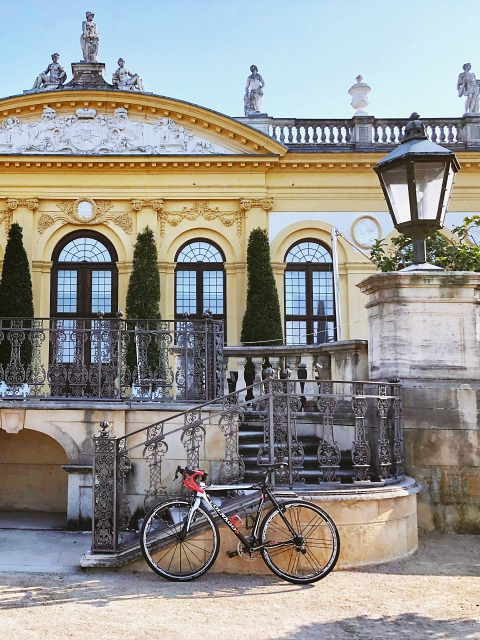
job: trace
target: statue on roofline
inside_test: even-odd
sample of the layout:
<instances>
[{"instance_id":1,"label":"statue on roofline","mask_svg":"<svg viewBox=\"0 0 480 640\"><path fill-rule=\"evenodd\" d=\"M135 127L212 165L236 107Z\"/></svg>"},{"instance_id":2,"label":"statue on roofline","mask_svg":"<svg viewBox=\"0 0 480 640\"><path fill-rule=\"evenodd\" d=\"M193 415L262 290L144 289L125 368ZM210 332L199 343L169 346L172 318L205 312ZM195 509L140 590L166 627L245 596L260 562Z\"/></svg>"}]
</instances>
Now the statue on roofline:
<instances>
[{"instance_id":1,"label":"statue on roofline","mask_svg":"<svg viewBox=\"0 0 480 640\"><path fill-rule=\"evenodd\" d=\"M459 75L457 83L458 97L466 97L465 106L465 114L479 114L479 94L480 90L479 81L471 70L471 63L467 63L463 65L463 72Z\"/></svg>"},{"instance_id":2,"label":"statue on roofline","mask_svg":"<svg viewBox=\"0 0 480 640\"><path fill-rule=\"evenodd\" d=\"M264 93L263 90L265 83L262 77L258 72L256 65L252 65L250 68L251 74L247 79L244 100L244 111L246 116L261 113L262 103Z\"/></svg>"},{"instance_id":3,"label":"statue on roofline","mask_svg":"<svg viewBox=\"0 0 480 640\"><path fill-rule=\"evenodd\" d=\"M51 55L52 61L44 72L39 74L35 81L32 91L38 91L58 88L66 81L66 71L58 62L60 56L57 52Z\"/></svg>"},{"instance_id":4,"label":"statue on roofline","mask_svg":"<svg viewBox=\"0 0 480 640\"><path fill-rule=\"evenodd\" d=\"M93 21L94 13L86 11L86 20L82 22L82 34L80 38L80 44L83 54L83 62L98 62L99 42L99 35L96 24Z\"/></svg>"},{"instance_id":5,"label":"statue on roofline","mask_svg":"<svg viewBox=\"0 0 480 640\"><path fill-rule=\"evenodd\" d=\"M134 74L125 68L125 62L122 57L118 61L119 67L112 76L112 84L119 90L144 92L145 88L142 80L138 74Z\"/></svg>"}]
</instances>

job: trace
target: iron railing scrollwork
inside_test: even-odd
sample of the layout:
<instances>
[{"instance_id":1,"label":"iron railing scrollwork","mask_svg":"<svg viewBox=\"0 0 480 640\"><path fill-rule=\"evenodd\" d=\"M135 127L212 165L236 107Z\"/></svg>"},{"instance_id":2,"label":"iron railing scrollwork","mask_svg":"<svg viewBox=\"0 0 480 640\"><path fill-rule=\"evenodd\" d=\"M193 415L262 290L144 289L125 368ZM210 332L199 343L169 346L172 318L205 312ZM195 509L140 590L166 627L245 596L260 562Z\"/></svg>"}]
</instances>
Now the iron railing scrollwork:
<instances>
[{"instance_id":1,"label":"iron railing scrollwork","mask_svg":"<svg viewBox=\"0 0 480 640\"><path fill-rule=\"evenodd\" d=\"M6 397L79 400L87 398L99 401L166 402L176 400L202 402L221 397L224 392L223 349L223 323L208 316L201 320L176 321L160 320L124 320L120 311L115 318L105 318L100 311L97 318L35 318L0 318L0 396Z\"/></svg>"},{"instance_id":2,"label":"iron railing scrollwork","mask_svg":"<svg viewBox=\"0 0 480 640\"><path fill-rule=\"evenodd\" d=\"M247 388L168 416L164 419L115 438L109 431L109 423L103 423L100 435L94 438L92 552L97 553L115 553L130 541L141 511L147 512L170 491L178 494L179 484L172 485L172 470L178 465L205 469L213 481L227 485L241 481L248 472L246 460L253 460L259 475L264 467L274 463L283 465L271 477L274 484L285 484L300 491L309 483L319 489L342 485L342 491L367 483L378 486L402 481L403 477L403 450L400 385L393 383L275 379L269 371L263 380ZM243 428L251 439L249 419L259 426L260 443L248 445L250 452L256 445L256 454L244 460L239 446Z\"/></svg>"}]
</instances>

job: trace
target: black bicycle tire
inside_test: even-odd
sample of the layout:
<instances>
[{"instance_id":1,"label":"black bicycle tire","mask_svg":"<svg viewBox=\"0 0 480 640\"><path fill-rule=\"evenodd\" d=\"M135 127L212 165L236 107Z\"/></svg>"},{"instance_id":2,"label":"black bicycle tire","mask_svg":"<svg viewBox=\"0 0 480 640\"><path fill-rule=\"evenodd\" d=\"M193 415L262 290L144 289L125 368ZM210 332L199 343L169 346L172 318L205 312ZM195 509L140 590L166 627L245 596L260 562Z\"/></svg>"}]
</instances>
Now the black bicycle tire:
<instances>
[{"instance_id":1,"label":"black bicycle tire","mask_svg":"<svg viewBox=\"0 0 480 640\"><path fill-rule=\"evenodd\" d=\"M146 515L141 528L140 535L140 544L143 557L151 569L160 576L168 580L178 582L186 582L196 579L207 572L213 565L217 559L220 547L220 536L218 526L216 522L213 518L205 509L200 506L197 510L206 518L214 534L214 548L212 553L205 564L196 572L182 576L176 575L168 572L158 566L153 559L149 550L146 538L146 532L152 520L156 517L160 510L164 509L169 505L182 505L189 511L191 503L187 499L181 498L171 498L160 503Z\"/></svg>"},{"instance_id":2,"label":"black bicycle tire","mask_svg":"<svg viewBox=\"0 0 480 640\"><path fill-rule=\"evenodd\" d=\"M333 570L338 560L340 549L340 537L336 526L332 518L322 509L317 505L299 500L291 500L281 504L280 507L287 510L295 506L315 511L327 525L332 535L332 542L333 546L331 555L324 567L313 576L299 577L282 570L277 567L270 556L268 547L261 551L261 555L263 560L269 569L277 576L289 582L296 584L307 584L315 582L324 578ZM262 522L260 530L259 539L261 544L265 544L268 528L273 518L280 511L274 506L266 515Z\"/></svg>"}]
</instances>

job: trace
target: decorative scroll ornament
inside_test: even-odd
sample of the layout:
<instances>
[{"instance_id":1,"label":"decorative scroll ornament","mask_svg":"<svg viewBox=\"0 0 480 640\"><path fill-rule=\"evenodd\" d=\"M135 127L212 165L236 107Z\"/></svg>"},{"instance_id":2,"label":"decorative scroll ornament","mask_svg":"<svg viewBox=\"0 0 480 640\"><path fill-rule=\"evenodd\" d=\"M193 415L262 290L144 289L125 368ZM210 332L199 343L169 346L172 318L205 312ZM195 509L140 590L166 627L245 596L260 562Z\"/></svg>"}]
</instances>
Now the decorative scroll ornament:
<instances>
[{"instance_id":1,"label":"decorative scroll ornament","mask_svg":"<svg viewBox=\"0 0 480 640\"><path fill-rule=\"evenodd\" d=\"M36 211L38 208L38 203L39 205L38 199L34 198L23 198L15 199L11 198L7 200L7 205L10 210L14 211L20 206L26 207L32 211Z\"/></svg>"},{"instance_id":2,"label":"decorative scroll ornament","mask_svg":"<svg viewBox=\"0 0 480 640\"><path fill-rule=\"evenodd\" d=\"M177 226L184 220L194 221L201 217L208 221L217 219L225 226L229 227L236 224L237 236L241 236L242 230L242 221L245 216L245 211L222 211L217 207L212 209L208 202L200 202L196 201L191 208L184 207L181 211L163 211L163 200L162 205L157 211L157 217L160 222L160 233L163 238L166 232L165 227L167 223L172 226Z\"/></svg>"},{"instance_id":3,"label":"decorative scroll ornament","mask_svg":"<svg viewBox=\"0 0 480 640\"><path fill-rule=\"evenodd\" d=\"M240 206L243 211L248 211L252 208L261 208L266 211L270 211L273 207L273 200L269 199L242 199L240 202Z\"/></svg>"},{"instance_id":4,"label":"decorative scroll ornament","mask_svg":"<svg viewBox=\"0 0 480 640\"><path fill-rule=\"evenodd\" d=\"M201 138L169 118L159 117L155 123L139 122L130 120L128 110L122 107L115 110L112 116L97 113L95 109L80 108L70 115L58 116L56 110L45 106L39 120L24 123L20 118L9 117L0 122L0 153L25 154L68 154L73 155L144 154L148 155L181 154L195 155L204 154L227 154L238 153Z\"/></svg>"},{"instance_id":5,"label":"decorative scroll ornament","mask_svg":"<svg viewBox=\"0 0 480 640\"><path fill-rule=\"evenodd\" d=\"M62 213L41 214L37 224L38 232L42 233L51 226L58 220L68 223L79 225L89 225L104 224L108 225L110 220L125 231L129 236L132 232L133 228L133 223L131 217L127 214L116 215L110 212L113 207L112 201L95 201L94 199L86 197L81 197L74 201L63 201L56 204Z\"/></svg>"},{"instance_id":6,"label":"decorative scroll ornament","mask_svg":"<svg viewBox=\"0 0 480 640\"><path fill-rule=\"evenodd\" d=\"M131 203L132 205L132 210L138 212L145 208L151 208L155 211L159 211L163 209L164 203L164 199L150 199L146 200L132 199Z\"/></svg>"}]
</instances>

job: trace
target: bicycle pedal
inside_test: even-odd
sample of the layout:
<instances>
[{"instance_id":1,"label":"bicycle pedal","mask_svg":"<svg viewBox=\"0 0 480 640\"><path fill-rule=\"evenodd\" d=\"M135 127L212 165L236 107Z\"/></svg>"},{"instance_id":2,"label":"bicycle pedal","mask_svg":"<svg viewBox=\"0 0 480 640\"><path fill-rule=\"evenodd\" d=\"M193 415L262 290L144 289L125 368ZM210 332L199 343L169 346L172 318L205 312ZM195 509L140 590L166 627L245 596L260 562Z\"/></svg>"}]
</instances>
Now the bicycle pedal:
<instances>
[{"instance_id":1,"label":"bicycle pedal","mask_svg":"<svg viewBox=\"0 0 480 640\"><path fill-rule=\"evenodd\" d=\"M238 551L227 551L227 554L229 558L233 558L240 555L239 554Z\"/></svg>"}]
</instances>

